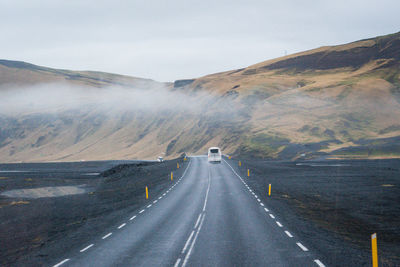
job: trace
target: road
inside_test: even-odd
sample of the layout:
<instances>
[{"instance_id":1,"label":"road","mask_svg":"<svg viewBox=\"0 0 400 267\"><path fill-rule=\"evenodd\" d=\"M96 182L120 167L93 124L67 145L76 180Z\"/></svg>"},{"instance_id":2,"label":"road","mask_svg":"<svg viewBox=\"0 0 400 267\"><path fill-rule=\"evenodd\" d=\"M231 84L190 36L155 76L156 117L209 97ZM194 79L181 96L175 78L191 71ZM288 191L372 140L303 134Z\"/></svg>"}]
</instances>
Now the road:
<instances>
[{"instance_id":1,"label":"road","mask_svg":"<svg viewBox=\"0 0 400 267\"><path fill-rule=\"evenodd\" d=\"M83 244L74 251L68 251L57 260L54 266L324 266L314 251L310 251L304 243L279 220L279 216L268 208L266 199L256 195L246 183L247 177L240 177L225 159L221 164L211 164L207 162L207 157L190 157L190 162L182 177L175 179L175 183L161 195L149 200L148 204L134 214L128 214L111 229L107 229L94 238L91 243Z\"/></svg>"}]
</instances>

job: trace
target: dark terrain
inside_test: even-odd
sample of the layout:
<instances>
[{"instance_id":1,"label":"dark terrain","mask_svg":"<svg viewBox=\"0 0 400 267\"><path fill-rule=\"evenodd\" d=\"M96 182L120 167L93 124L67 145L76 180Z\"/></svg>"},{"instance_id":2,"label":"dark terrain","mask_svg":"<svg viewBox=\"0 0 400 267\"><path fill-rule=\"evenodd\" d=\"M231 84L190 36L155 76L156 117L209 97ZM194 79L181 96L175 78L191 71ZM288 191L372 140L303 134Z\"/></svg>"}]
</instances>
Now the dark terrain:
<instances>
[{"instance_id":1,"label":"dark terrain","mask_svg":"<svg viewBox=\"0 0 400 267\"><path fill-rule=\"evenodd\" d=\"M150 197L154 197L165 191L170 184L170 171L174 172L175 177L179 177L186 165L181 157L178 159L160 163L156 162L111 161L97 162L51 163L0 164L0 193L13 189L45 187L51 186L84 185L88 193L65 196L32 199L0 197L0 265L5 266L47 266L52 264L59 251L68 251L77 246L88 241L92 236L87 233L97 234L114 225L115 221L138 209L146 203L145 196L145 187L148 186ZM175 169L179 161L181 168Z\"/></svg>"},{"instance_id":2,"label":"dark terrain","mask_svg":"<svg viewBox=\"0 0 400 267\"><path fill-rule=\"evenodd\" d=\"M321 260L329 266L371 266L371 234L376 232L378 237L378 249L380 266L400 266L400 160L394 160L358 160L338 161L334 160L320 161L295 162L252 160L242 161L242 167L238 168L238 160L231 160L239 170L241 174L274 211L291 227L293 231L310 243L308 245L324 256ZM272 191L271 198L267 196L268 184L272 184ZM248 168L250 171L250 177L246 177Z\"/></svg>"},{"instance_id":3,"label":"dark terrain","mask_svg":"<svg viewBox=\"0 0 400 267\"><path fill-rule=\"evenodd\" d=\"M400 160L353 160L341 161L333 160L298 162L254 160L242 160L242 167L238 168L238 160L227 160L241 175L289 230L299 236L310 250L318 252L325 266L371 266L370 235L376 232L378 236L378 247L380 266L400 266L400 242L400 205ZM170 172L174 170L174 177L180 177L187 165L182 158L161 163L151 162L90 162L34 164L0 164L0 193L12 189L67 185L86 185L87 193L60 197L31 199L12 199L0 196L0 238L2 245L0 249L0 266L48 266L54 264L54 260L61 251L70 251L107 232L109 228L116 227L115 222L122 220L149 202L145 200L145 186L149 187L150 199L155 199L171 185ZM268 184L272 184L272 197L267 196ZM178 161L182 168L175 169ZM246 176L247 169L250 169L250 177ZM11 172L16 170L25 172Z\"/></svg>"}]
</instances>

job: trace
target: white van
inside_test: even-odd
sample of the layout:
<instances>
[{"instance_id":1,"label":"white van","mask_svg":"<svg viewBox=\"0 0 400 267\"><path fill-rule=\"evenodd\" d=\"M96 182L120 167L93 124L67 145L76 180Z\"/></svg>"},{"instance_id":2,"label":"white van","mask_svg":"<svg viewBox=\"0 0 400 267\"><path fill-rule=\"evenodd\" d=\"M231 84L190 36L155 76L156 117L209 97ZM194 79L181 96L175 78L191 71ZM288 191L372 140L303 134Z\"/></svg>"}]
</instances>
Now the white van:
<instances>
[{"instance_id":1,"label":"white van","mask_svg":"<svg viewBox=\"0 0 400 267\"><path fill-rule=\"evenodd\" d=\"M222 154L220 148L216 147L212 147L208 149L208 162L215 162L220 163L222 158L221 159Z\"/></svg>"}]
</instances>

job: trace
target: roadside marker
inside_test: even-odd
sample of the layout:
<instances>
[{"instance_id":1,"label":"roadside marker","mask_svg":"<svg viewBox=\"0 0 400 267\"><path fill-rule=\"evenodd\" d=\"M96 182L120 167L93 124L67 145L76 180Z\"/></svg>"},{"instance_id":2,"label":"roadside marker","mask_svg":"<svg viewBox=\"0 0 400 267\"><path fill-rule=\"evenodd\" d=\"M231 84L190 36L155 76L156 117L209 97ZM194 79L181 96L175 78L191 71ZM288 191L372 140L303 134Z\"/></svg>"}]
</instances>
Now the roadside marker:
<instances>
[{"instance_id":1,"label":"roadside marker","mask_svg":"<svg viewBox=\"0 0 400 267\"><path fill-rule=\"evenodd\" d=\"M378 267L378 261L377 244L377 234L375 233L371 235L372 254L372 266L374 267Z\"/></svg>"},{"instance_id":2,"label":"roadside marker","mask_svg":"<svg viewBox=\"0 0 400 267\"><path fill-rule=\"evenodd\" d=\"M147 185L145 189L146 193L146 199L148 199L148 189Z\"/></svg>"},{"instance_id":3,"label":"roadside marker","mask_svg":"<svg viewBox=\"0 0 400 267\"><path fill-rule=\"evenodd\" d=\"M249 177L250 176L250 172L248 168L247 170L247 176Z\"/></svg>"},{"instance_id":4,"label":"roadside marker","mask_svg":"<svg viewBox=\"0 0 400 267\"><path fill-rule=\"evenodd\" d=\"M179 169L179 163L177 163L177 169Z\"/></svg>"},{"instance_id":5,"label":"roadside marker","mask_svg":"<svg viewBox=\"0 0 400 267\"><path fill-rule=\"evenodd\" d=\"M229 156L228 158L230 161L231 157L231 156Z\"/></svg>"},{"instance_id":6,"label":"roadside marker","mask_svg":"<svg viewBox=\"0 0 400 267\"><path fill-rule=\"evenodd\" d=\"M173 181L173 173L172 171L170 177L171 175L171 181Z\"/></svg>"},{"instance_id":7,"label":"roadside marker","mask_svg":"<svg viewBox=\"0 0 400 267\"><path fill-rule=\"evenodd\" d=\"M241 167L241 161L238 162L239 167Z\"/></svg>"},{"instance_id":8,"label":"roadside marker","mask_svg":"<svg viewBox=\"0 0 400 267\"><path fill-rule=\"evenodd\" d=\"M271 194L271 184L269 184L269 188L268 193L269 197Z\"/></svg>"}]
</instances>

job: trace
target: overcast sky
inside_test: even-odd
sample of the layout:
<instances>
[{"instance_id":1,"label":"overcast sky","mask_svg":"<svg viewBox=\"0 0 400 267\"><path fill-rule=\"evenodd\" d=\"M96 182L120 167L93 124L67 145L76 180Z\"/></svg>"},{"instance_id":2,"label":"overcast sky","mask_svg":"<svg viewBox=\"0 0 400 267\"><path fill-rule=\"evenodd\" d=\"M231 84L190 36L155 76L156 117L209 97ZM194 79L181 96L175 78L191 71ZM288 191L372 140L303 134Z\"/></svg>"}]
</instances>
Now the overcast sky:
<instances>
[{"instance_id":1,"label":"overcast sky","mask_svg":"<svg viewBox=\"0 0 400 267\"><path fill-rule=\"evenodd\" d=\"M80 0L0 0L0 58L24 61L44 66L77 70L97 70L155 79L161 81L172 81L178 79L196 77L216 72L239 68L284 55L286 50L289 54L326 45L333 45L400 31L399 18L400 0L342 0L338 1L310 0L283 0L235 1L203 0L199 1L187 0L128 0L124 1Z\"/></svg>"}]
</instances>

